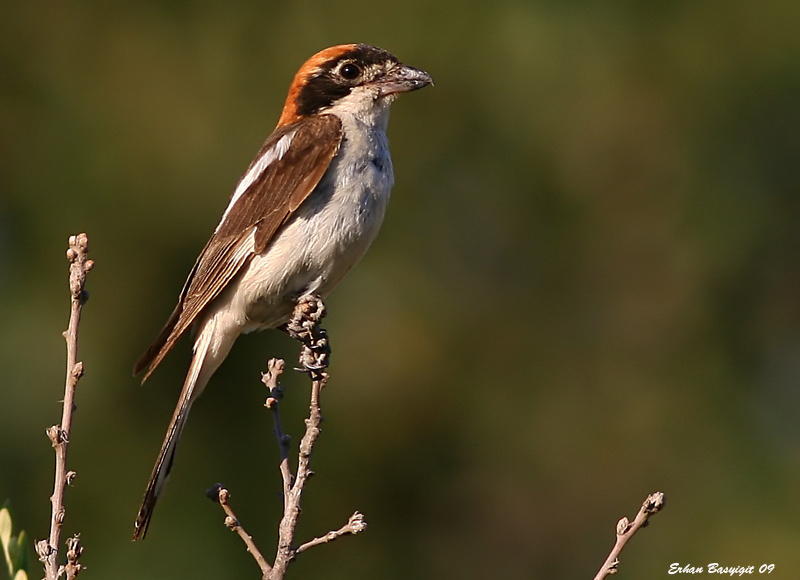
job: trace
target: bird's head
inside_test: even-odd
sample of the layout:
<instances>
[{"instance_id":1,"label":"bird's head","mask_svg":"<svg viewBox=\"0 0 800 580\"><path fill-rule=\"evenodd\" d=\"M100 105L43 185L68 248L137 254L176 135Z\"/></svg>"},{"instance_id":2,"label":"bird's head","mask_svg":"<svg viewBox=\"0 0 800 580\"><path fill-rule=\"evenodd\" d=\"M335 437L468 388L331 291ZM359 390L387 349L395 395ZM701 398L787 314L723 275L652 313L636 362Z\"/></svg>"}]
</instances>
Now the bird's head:
<instances>
[{"instance_id":1,"label":"bird's head","mask_svg":"<svg viewBox=\"0 0 800 580\"><path fill-rule=\"evenodd\" d=\"M306 61L295 76L278 123L279 127L293 123L303 118L329 111L335 108L349 110L359 117L368 115L371 109L385 109L399 93L413 91L432 83L432 78L424 71L401 63L394 55L380 48L362 44L343 44L322 50Z\"/></svg>"}]
</instances>

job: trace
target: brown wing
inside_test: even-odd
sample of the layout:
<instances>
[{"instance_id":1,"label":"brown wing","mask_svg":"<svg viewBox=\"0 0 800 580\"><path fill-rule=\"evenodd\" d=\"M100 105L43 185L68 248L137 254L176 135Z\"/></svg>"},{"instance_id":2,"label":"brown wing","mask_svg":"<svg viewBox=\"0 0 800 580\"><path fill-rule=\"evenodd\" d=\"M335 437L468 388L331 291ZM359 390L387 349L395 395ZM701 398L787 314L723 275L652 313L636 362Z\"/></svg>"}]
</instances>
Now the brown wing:
<instances>
[{"instance_id":1,"label":"brown wing","mask_svg":"<svg viewBox=\"0 0 800 580\"><path fill-rule=\"evenodd\" d=\"M293 124L279 128L268 138L248 170L252 170L263 158L277 147L281 139L292 133L291 140L283 154L269 163L238 198L232 201L221 222L199 256L181 292L178 304L154 343L135 364L134 373L138 374L147 367L144 382L202 312L225 288L252 256L263 251L279 229L291 216L318 184L338 150L342 139L341 121L330 114L305 119ZM255 238L251 237L255 228Z\"/></svg>"}]
</instances>

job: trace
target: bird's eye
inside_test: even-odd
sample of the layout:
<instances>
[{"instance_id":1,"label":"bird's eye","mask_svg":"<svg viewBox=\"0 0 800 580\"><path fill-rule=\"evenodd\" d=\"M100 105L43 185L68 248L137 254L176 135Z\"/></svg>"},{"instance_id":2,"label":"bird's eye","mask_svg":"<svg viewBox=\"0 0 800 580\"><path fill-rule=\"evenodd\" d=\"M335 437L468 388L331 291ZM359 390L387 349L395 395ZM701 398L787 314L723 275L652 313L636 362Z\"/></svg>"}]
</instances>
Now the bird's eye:
<instances>
[{"instance_id":1,"label":"bird's eye","mask_svg":"<svg viewBox=\"0 0 800 580\"><path fill-rule=\"evenodd\" d=\"M357 78L361 74L361 70L356 64L349 63L342 66L340 70L340 75L344 78L348 80L353 80Z\"/></svg>"}]
</instances>

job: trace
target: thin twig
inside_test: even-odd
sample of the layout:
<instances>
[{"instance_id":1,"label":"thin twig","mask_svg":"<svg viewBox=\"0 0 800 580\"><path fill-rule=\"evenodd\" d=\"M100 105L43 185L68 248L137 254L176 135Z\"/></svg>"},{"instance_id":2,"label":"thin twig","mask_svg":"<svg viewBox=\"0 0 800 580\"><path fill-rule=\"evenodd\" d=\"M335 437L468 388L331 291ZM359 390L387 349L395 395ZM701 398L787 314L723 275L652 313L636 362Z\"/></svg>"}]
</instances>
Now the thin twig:
<instances>
[{"instance_id":1,"label":"thin twig","mask_svg":"<svg viewBox=\"0 0 800 580\"><path fill-rule=\"evenodd\" d=\"M359 512L355 512L349 519L347 524L338 530L332 531L325 535L314 539L299 546L295 551L296 554L301 553L312 547L333 541L344 535L356 534L366 529L367 525L364 520L364 516Z\"/></svg>"},{"instance_id":2,"label":"thin twig","mask_svg":"<svg viewBox=\"0 0 800 580\"><path fill-rule=\"evenodd\" d=\"M656 492L649 495L643 503L633 522L629 522L627 517L621 518L617 524L616 533L616 541L614 546L603 565L595 576L594 580L602 580L610 575L616 574L619 563L619 556L626 543L639 529L647 525L650 517L662 509L665 502L665 495L661 492Z\"/></svg>"},{"instance_id":3,"label":"thin twig","mask_svg":"<svg viewBox=\"0 0 800 580\"><path fill-rule=\"evenodd\" d=\"M262 571L262 575L265 576L271 571L272 567L257 547L252 537L244 530L229 503L230 492L218 483L206 493L209 497L221 505L226 515L225 524L229 529L237 533L243 541Z\"/></svg>"},{"instance_id":4,"label":"thin twig","mask_svg":"<svg viewBox=\"0 0 800 580\"><path fill-rule=\"evenodd\" d=\"M76 389L79 380L84 372L83 363L77 360L78 338L78 331L82 307L88 299L88 294L84 289L86 276L93 266L93 261L88 259L88 237L83 233L70 237L67 257L71 264L70 269L69 284L71 295L71 310L68 328L63 334L66 341L67 353L65 390L61 423L47 429L47 434L55 451L55 476L54 491L51 497L52 514L49 540L43 540L37 543L36 550L45 567L46 580L56 580L60 574L66 572L70 578L76 576L81 569L78 559L83 549L79 541L73 539L68 542L68 564L60 570L58 564L58 553L64 514L64 495L66 486L74 479L75 473L67 470L67 450L70 436Z\"/></svg>"},{"instance_id":5,"label":"thin twig","mask_svg":"<svg viewBox=\"0 0 800 580\"><path fill-rule=\"evenodd\" d=\"M73 580L83 568L79 561L79 559L83 552L83 548L78 535L76 535L66 540L67 554L66 552L67 564L62 568L67 580Z\"/></svg>"},{"instance_id":6,"label":"thin twig","mask_svg":"<svg viewBox=\"0 0 800 580\"><path fill-rule=\"evenodd\" d=\"M279 467L283 482L283 491L284 497L288 494L294 481L289 464L289 452L291 437L284 433L279 410L279 402L283 394L283 389L278 380L285 367L284 361L280 359L269 359L267 372L262 374L262 381L269 390L269 395L264 406L272 411L274 423L274 432L279 445L280 461Z\"/></svg>"}]
</instances>

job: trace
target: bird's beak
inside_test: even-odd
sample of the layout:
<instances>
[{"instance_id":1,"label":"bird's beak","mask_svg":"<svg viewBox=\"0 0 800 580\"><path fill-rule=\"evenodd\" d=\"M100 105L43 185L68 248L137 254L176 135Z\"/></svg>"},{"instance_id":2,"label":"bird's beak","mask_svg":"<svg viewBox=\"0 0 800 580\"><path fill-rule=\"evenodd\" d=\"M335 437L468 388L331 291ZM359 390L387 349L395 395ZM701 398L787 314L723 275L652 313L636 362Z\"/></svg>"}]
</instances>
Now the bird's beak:
<instances>
[{"instance_id":1,"label":"bird's beak","mask_svg":"<svg viewBox=\"0 0 800 580\"><path fill-rule=\"evenodd\" d=\"M409 66L398 64L387 72L386 75L379 79L376 83L379 88L379 98L400 93L413 91L424 87L434 82L432 78L426 71Z\"/></svg>"}]
</instances>

